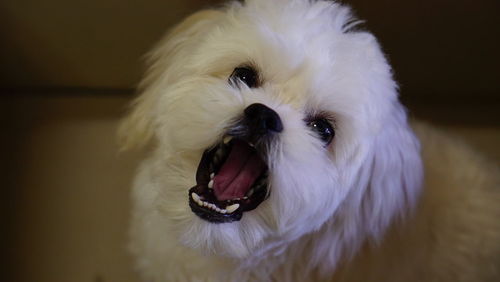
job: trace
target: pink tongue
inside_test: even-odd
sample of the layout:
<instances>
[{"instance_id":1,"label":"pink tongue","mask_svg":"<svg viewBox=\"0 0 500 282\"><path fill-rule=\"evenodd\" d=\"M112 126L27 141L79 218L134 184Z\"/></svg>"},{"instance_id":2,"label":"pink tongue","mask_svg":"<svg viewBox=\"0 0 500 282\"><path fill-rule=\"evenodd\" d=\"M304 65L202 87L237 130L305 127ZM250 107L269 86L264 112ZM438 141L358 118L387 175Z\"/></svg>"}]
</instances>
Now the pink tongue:
<instances>
[{"instance_id":1,"label":"pink tongue","mask_svg":"<svg viewBox=\"0 0 500 282\"><path fill-rule=\"evenodd\" d=\"M255 151L255 150L245 143L239 140L235 140L234 139L230 154L220 170L214 178L214 193L218 200L221 201L244 197L247 191L266 167L265 163L260 158Z\"/></svg>"}]
</instances>

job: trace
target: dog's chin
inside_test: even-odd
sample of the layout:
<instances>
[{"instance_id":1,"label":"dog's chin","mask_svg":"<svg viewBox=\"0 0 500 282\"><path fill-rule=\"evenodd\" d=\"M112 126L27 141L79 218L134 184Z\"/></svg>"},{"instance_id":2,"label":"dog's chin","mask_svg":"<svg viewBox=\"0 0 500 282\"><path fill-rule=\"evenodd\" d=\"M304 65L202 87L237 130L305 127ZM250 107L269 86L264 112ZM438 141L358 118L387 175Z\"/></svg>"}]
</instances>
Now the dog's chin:
<instances>
[{"instance_id":1,"label":"dog's chin","mask_svg":"<svg viewBox=\"0 0 500 282\"><path fill-rule=\"evenodd\" d=\"M200 255L215 255L219 257L224 257L241 259L250 256L261 244L270 233L265 224L258 216L254 216L250 214L246 214L240 221L233 222L226 224L215 224L204 220L196 216L192 216L185 224L180 235L180 242L184 245L200 253ZM258 209L265 209L263 206Z\"/></svg>"},{"instance_id":2,"label":"dog's chin","mask_svg":"<svg viewBox=\"0 0 500 282\"><path fill-rule=\"evenodd\" d=\"M232 258L243 259L255 254L271 238L279 238L283 242L292 240L319 227L333 212L343 197L340 193L328 192L334 184L331 180L333 172L327 168L327 158L314 158L310 160L304 157L303 146L293 151L298 156L287 158L286 163L303 160L295 166L273 164L268 166L258 154L259 146L255 146L235 137L232 141L222 140L215 145L205 150L200 159L197 169L189 172L196 175L196 185L190 189L185 187L183 194L185 198L181 224L178 229L180 240L184 245L201 253ZM230 191L241 195L235 195L218 190L214 180L223 172L225 166L231 162L230 157L240 157L244 154L257 154L260 170L255 174L254 181L240 191ZM308 187L306 197L304 197L304 187ZM280 174L269 168L277 169L278 165ZM309 157L315 155L309 150ZM230 206L238 206L231 211ZM312 213L302 212L307 209ZM323 166L312 165L318 163Z\"/></svg>"}]
</instances>

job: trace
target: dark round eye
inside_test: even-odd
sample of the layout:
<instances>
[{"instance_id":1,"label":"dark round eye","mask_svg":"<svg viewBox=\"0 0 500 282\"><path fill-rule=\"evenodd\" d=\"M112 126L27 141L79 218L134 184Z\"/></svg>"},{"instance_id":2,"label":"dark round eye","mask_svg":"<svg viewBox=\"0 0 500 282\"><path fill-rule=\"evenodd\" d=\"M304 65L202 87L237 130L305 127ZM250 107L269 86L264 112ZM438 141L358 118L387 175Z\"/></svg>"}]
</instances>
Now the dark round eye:
<instances>
[{"instance_id":1,"label":"dark round eye","mask_svg":"<svg viewBox=\"0 0 500 282\"><path fill-rule=\"evenodd\" d=\"M308 126L317 133L323 142L327 145L329 145L333 139L335 135L335 132L331 124L327 119L321 118L312 121L308 123Z\"/></svg>"},{"instance_id":2,"label":"dark round eye","mask_svg":"<svg viewBox=\"0 0 500 282\"><path fill-rule=\"evenodd\" d=\"M229 82L232 83L236 84L240 81L244 83L249 87L252 88L257 87L258 81L258 76L254 68L248 67L236 67L229 78Z\"/></svg>"}]
</instances>

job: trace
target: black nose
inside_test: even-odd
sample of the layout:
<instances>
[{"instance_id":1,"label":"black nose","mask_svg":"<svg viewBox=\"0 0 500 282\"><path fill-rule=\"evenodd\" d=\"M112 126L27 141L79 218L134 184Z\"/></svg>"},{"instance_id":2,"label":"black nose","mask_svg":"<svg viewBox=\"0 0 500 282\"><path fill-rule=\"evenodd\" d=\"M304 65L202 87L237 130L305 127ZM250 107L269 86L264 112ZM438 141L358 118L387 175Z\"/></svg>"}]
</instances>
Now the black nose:
<instances>
[{"instance_id":1,"label":"black nose","mask_svg":"<svg viewBox=\"0 0 500 282\"><path fill-rule=\"evenodd\" d=\"M283 126L281 120L279 116L275 111L264 105L259 103L255 103L247 107L244 111L246 121L248 125L255 134L263 135L272 132L278 133L283 130Z\"/></svg>"}]
</instances>

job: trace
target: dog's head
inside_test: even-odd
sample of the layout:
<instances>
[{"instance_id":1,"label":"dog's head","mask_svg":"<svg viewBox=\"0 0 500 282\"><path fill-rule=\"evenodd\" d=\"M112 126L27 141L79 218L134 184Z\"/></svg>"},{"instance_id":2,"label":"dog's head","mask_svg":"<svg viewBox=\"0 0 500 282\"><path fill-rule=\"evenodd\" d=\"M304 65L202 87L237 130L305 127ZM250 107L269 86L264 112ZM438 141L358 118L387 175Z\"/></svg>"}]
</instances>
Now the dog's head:
<instances>
[{"instance_id":1,"label":"dog's head","mask_svg":"<svg viewBox=\"0 0 500 282\"><path fill-rule=\"evenodd\" d=\"M142 93L121 129L128 145L153 141L155 145L152 156L154 180L160 191L156 191L155 207L174 226L182 242L191 246L235 257L243 257L272 240L289 241L329 225L345 237L352 233L359 237L379 236L390 221L411 208L416 198L421 172L418 143L408 126L405 111L398 101L396 85L392 78L391 70L373 34L356 29L356 22L348 8L333 2L300 0L249 0L244 3L234 2L219 10L206 10L189 17L169 34L150 55L151 67L142 85ZM151 193L146 187L141 193Z\"/></svg>"}]
</instances>

